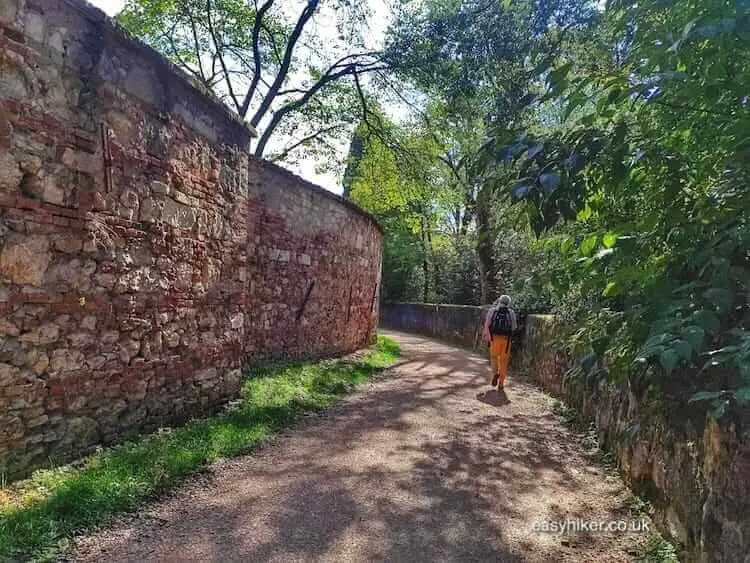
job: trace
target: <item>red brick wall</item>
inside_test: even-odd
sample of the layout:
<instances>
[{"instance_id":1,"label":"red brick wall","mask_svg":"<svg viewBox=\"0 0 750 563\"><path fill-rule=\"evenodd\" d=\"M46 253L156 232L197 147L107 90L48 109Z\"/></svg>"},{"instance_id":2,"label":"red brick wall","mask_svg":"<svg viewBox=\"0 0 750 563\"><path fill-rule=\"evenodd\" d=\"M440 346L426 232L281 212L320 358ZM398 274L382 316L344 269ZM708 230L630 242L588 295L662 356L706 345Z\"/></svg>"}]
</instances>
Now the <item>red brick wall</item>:
<instances>
[{"instance_id":1,"label":"red brick wall","mask_svg":"<svg viewBox=\"0 0 750 563\"><path fill-rule=\"evenodd\" d=\"M356 349L373 338L377 315L377 288L380 271L381 233L371 218L341 199L277 167L248 157L250 134L244 125L149 49L125 37L96 10L77 0L8 0L0 9L0 354L0 472L18 476L50 459L62 462L84 454L97 444L113 442L131 434L207 412L238 392L241 364L259 358L324 356Z\"/></svg>"}]
</instances>

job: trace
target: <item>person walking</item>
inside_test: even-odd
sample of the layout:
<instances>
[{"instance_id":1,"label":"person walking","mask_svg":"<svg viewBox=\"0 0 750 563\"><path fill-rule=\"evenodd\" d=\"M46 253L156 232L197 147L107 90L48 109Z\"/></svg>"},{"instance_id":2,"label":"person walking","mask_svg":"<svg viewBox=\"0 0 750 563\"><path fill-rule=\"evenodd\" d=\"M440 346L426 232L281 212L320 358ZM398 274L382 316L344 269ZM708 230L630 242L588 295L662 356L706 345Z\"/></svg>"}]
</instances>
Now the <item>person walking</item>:
<instances>
[{"instance_id":1,"label":"person walking","mask_svg":"<svg viewBox=\"0 0 750 563\"><path fill-rule=\"evenodd\" d=\"M483 335L485 342L489 343L490 363L493 375L492 386L498 385L498 391L503 389L507 378L508 366L510 358L511 336L518 328L516 312L510 307L511 299L508 295L502 295L493 305L487 313L485 320Z\"/></svg>"}]
</instances>

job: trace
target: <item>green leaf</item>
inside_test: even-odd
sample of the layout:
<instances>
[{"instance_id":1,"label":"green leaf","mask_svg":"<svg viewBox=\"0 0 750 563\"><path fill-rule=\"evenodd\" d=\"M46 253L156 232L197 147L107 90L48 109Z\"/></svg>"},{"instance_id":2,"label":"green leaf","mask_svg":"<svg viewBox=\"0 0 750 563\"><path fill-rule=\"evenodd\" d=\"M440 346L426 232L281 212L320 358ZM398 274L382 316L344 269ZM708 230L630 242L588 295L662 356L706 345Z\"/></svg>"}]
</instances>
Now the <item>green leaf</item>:
<instances>
[{"instance_id":1,"label":"green leaf","mask_svg":"<svg viewBox=\"0 0 750 563\"><path fill-rule=\"evenodd\" d=\"M589 256L593 252L597 245L598 239L598 234L591 234L584 239L581 243L579 247L579 254L582 256Z\"/></svg>"},{"instance_id":2,"label":"green leaf","mask_svg":"<svg viewBox=\"0 0 750 563\"><path fill-rule=\"evenodd\" d=\"M726 346L716 350L712 350L706 353L706 355L711 356L737 352L740 348L737 346L729 345L731 346Z\"/></svg>"},{"instance_id":3,"label":"green leaf","mask_svg":"<svg viewBox=\"0 0 750 563\"><path fill-rule=\"evenodd\" d=\"M661 353L659 357L659 361L662 367L670 374L676 368L679 363L680 358L676 352L672 348L667 348Z\"/></svg>"},{"instance_id":4,"label":"green leaf","mask_svg":"<svg viewBox=\"0 0 750 563\"><path fill-rule=\"evenodd\" d=\"M701 327L693 325L685 327L682 331L682 337L689 342L695 352L699 351L702 346L705 334L705 331Z\"/></svg>"},{"instance_id":5,"label":"green leaf","mask_svg":"<svg viewBox=\"0 0 750 563\"><path fill-rule=\"evenodd\" d=\"M709 411L709 415L715 420L721 419L726 412L727 408L729 405L729 400L719 400L713 404L713 408Z\"/></svg>"},{"instance_id":6,"label":"green leaf","mask_svg":"<svg viewBox=\"0 0 750 563\"><path fill-rule=\"evenodd\" d=\"M750 403L750 387L744 387L739 389L735 393L735 398L738 403L743 404Z\"/></svg>"},{"instance_id":7,"label":"green leaf","mask_svg":"<svg viewBox=\"0 0 750 563\"><path fill-rule=\"evenodd\" d=\"M555 191L559 187L561 183L561 179L560 174L554 172L549 173L540 174L539 181L542 186L544 190L548 195Z\"/></svg>"},{"instance_id":8,"label":"green leaf","mask_svg":"<svg viewBox=\"0 0 750 563\"><path fill-rule=\"evenodd\" d=\"M563 254L567 254L570 250L572 247L574 241L572 237L568 236L563 239L563 240L560 245L560 252Z\"/></svg>"},{"instance_id":9,"label":"green leaf","mask_svg":"<svg viewBox=\"0 0 750 563\"><path fill-rule=\"evenodd\" d=\"M605 288L602 293L603 296L608 297L613 297L619 294L619 288L617 282L613 281L610 281Z\"/></svg>"},{"instance_id":10,"label":"green leaf","mask_svg":"<svg viewBox=\"0 0 750 563\"><path fill-rule=\"evenodd\" d=\"M695 393L687 402L692 403L699 402L709 400L713 400L718 398L722 396L723 391L703 391Z\"/></svg>"},{"instance_id":11,"label":"green leaf","mask_svg":"<svg viewBox=\"0 0 750 563\"><path fill-rule=\"evenodd\" d=\"M572 67L573 63L574 62L570 61L553 70L549 73L548 80L551 86L560 88L563 84L567 84L565 78Z\"/></svg>"},{"instance_id":12,"label":"green leaf","mask_svg":"<svg viewBox=\"0 0 750 563\"><path fill-rule=\"evenodd\" d=\"M705 332L713 332L718 330L720 326L719 318L714 312L706 310L699 310L693 313L693 322L702 327Z\"/></svg>"},{"instance_id":13,"label":"green leaf","mask_svg":"<svg viewBox=\"0 0 750 563\"><path fill-rule=\"evenodd\" d=\"M618 239L618 234L610 232L603 235L602 242L605 248L610 248L614 247Z\"/></svg>"},{"instance_id":14,"label":"green leaf","mask_svg":"<svg viewBox=\"0 0 750 563\"><path fill-rule=\"evenodd\" d=\"M691 345L685 340L678 339L671 343L672 350L675 350L681 359L688 361L692 358L693 354L693 349Z\"/></svg>"},{"instance_id":15,"label":"green leaf","mask_svg":"<svg viewBox=\"0 0 750 563\"><path fill-rule=\"evenodd\" d=\"M523 199L527 197L530 193L533 188L529 185L522 185L517 187L512 190L513 195L518 199Z\"/></svg>"},{"instance_id":16,"label":"green leaf","mask_svg":"<svg viewBox=\"0 0 750 563\"><path fill-rule=\"evenodd\" d=\"M703 295L705 299L717 307L720 311L725 311L730 308L734 300L734 295L729 289L714 287L705 291Z\"/></svg>"},{"instance_id":17,"label":"green leaf","mask_svg":"<svg viewBox=\"0 0 750 563\"><path fill-rule=\"evenodd\" d=\"M578 212L577 217L578 220L584 222L586 221L592 216L593 212L591 208L588 205Z\"/></svg>"}]
</instances>

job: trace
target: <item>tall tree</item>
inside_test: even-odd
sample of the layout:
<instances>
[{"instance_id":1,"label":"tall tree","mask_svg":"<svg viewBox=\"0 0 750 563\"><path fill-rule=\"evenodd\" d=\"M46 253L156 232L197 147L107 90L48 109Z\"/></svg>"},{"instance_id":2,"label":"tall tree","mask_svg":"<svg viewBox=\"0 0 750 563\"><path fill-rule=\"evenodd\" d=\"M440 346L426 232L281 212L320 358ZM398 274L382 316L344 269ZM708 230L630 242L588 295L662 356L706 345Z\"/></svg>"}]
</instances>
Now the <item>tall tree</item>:
<instances>
[{"instance_id":1,"label":"tall tree","mask_svg":"<svg viewBox=\"0 0 750 563\"><path fill-rule=\"evenodd\" d=\"M117 19L125 28L151 45L188 73L194 80L213 91L260 133L254 149L256 156L269 156L273 159L288 159L299 151L336 151L342 133L350 130L359 117L358 100L353 78L385 68L378 52L365 42L364 23L368 15L366 4L341 0L262 0L129 0Z\"/></svg>"},{"instance_id":2,"label":"tall tree","mask_svg":"<svg viewBox=\"0 0 750 563\"><path fill-rule=\"evenodd\" d=\"M398 12L386 49L387 59L400 76L425 91L434 103L440 105L442 115L458 129L468 124L480 129L470 137L482 138L485 128L499 122L507 124L524 122L527 106L525 101L538 85L539 77L532 70L540 57L553 57L566 34L590 19L592 12L591 2L572 0L545 0L538 2L501 2L493 0L427 0L419 3L405 3ZM442 161L460 177L465 189L467 219L477 221L477 248L481 269L482 302L491 301L497 294L497 268L491 242L496 239L489 209L495 195L491 185L481 181L482 167L478 165L480 143L448 143L449 150Z\"/></svg>"},{"instance_id":3,"label":"tall tree","mask_svg":"<svg viewBox=\"0 0 750 563\"><path fill-rule=\"evenodd\" d=\"M715 419L732 414L747 423L750 412L750 267L750 166L750 104L745 90L750 76L750 6L724 1L666 3L659 0L630 1L609 2L600 31L599 60L580 56L540 71L548 90L529 102L533 107L551 101L559 106L563 120L535 132L496 125L486 146L487 180L503 188L526 209L532 227L546 238L547 250L563 258L545 277L557 295L589 296L578 316L572 341L580 360L572 376L627 378L634 392L651 392L657 400L706 403ZM517 182L510 184L497 171L499 157L516 162Z\"/></svg>"}]
</instances>

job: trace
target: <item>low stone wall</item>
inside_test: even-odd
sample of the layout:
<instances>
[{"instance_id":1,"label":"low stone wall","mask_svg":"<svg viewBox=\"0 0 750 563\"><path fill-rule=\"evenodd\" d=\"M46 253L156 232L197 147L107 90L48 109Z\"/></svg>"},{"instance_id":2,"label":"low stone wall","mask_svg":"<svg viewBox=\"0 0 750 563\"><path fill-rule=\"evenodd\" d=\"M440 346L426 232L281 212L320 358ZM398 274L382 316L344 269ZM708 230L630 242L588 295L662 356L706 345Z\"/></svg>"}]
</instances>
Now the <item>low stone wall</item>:
<instances>
[{"instance_id":1,"label":"low stone wall","mask_svg":"<svg viewBox=\"0 0 750 563\"><path fill-rule=\"evenodd\" d=\"M519 366L533 374L547 390L563 398L587 419L596 422L601 444L615 454L623 475L631 486L651 500L656 510L655 519L660 527L683 545L688 561L746 562L750 553L750 442L733 423L717 424L700 411L681 406L668 413L650 408L648 403L625 384L614 385L604 381L591 382L566 380L564 376L573 363L556 344L560 331L552 316L531 316L527 319L523 351Z\"/></svg>"},{"instance_id":2,"label":"low stone wall","mask_svg":"<svg viewBox=\"0 0 750 563\"><path fill-rule=\"evenodd\" d=\"M80 0L3 0L0 4L0 422L0 475L19 476L49 461L64 462L89 452L95 446L211 411L238 392L243 362L273 357L317 357L354 350L375 338L382 235L374 219L340 198L273 165L248 156L252 131L152 50L127 36L99 11Z\"/></svg>"},{"instance_id":3,"label":"low stone wall","mask_svg":"<svg viewBox=\"0 0 750 563\"><path fill-rule=\"evenodd\" d=\"M443 304L403 303L382 304L380 319L381 326L430 336L465 347L476 350L486 349L481 340L483 323L488 307L467 306Z\"/></svg>"},{"instance_id":4,"label":"low stone wall","mask_svg":"<svg viewBox=\"0 0 750 563\"><path fill-rule=\"evenodd\" d=\"M750 552L750 440L732 423L716 424L699 411L685 408L667 414L652 409L625 384L614 385L605 381L589 382L566 380L565 375L573 363L559 343L560 328L550 315L529 315L524 321L522 346L515 347L514 369L529 372L549 392L562 398L586 418L595 422L602 445L614 453L623 476L633 489L649 498L656 508L655 519L658 525L683 545L687 561L747 562ZM381 324L388 327L437 337L475 348L474 334L479 330L483 309L478 307L460 307L461 314L455 317L453 306L392 304L382 306Z\"/></svg>"}]
</instances>

